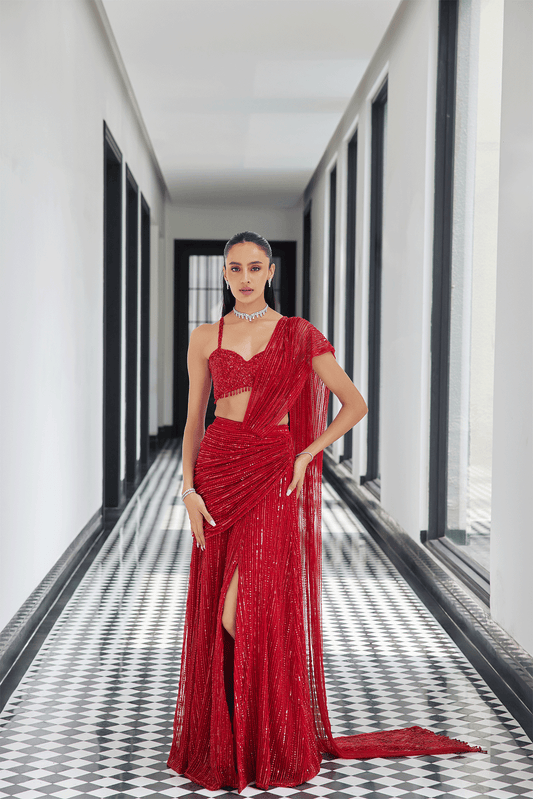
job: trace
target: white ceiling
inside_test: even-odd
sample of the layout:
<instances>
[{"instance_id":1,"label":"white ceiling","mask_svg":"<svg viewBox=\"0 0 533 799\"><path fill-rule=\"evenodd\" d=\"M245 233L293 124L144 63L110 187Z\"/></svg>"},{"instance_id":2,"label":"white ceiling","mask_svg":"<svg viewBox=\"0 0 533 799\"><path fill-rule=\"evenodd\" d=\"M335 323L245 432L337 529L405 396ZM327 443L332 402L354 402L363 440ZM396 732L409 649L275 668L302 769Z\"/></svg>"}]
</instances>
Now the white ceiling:
<instances>
[{"instance_id":1,"label":"white ceiling","mask_svg":"<svg viewBox=\"0 0 533 799\"><path fill-rule=\"evenodd\" d=\"M297 204L400 0L102 0L173 202L184 205L228 205L286 208Z\"/></svg>"}]
</instances>

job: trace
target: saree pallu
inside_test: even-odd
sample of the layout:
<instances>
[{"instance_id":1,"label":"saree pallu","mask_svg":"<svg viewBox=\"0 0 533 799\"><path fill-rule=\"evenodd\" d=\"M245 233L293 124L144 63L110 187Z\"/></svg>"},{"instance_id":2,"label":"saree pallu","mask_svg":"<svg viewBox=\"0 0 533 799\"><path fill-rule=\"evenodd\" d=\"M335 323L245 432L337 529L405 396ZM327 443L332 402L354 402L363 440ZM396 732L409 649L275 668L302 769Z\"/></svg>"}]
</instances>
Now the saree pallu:
<instances>
[{"instance_id":1,"label":"saree pallu","mask_svg":"<svg viewBox=\"0 0 533 799\"><path fill-rule=\"evenodd\" d=\"M252 781L262 790L272 786L296 787L319 772L322 752L350 759L484 750L417 726L333 738L328 715L323 664L321 606L321 499L322 451L308 464L300 496L285 494L293 475L294 456L322 434L326 426L328 389L312 369L312 358L335 349L310 322L298 317L282 317L278 322L255 377L243 422L216 417L203 436L194 471L194 484L215 521L214 528L204 520L205 551L193 545L173 738L167 766L210 790L232 786L240 792ZM226 591L237 565L239 572L234 641L221 624ZM278 424L289 411L290 426Z\"/></svg>"}]
</instances>

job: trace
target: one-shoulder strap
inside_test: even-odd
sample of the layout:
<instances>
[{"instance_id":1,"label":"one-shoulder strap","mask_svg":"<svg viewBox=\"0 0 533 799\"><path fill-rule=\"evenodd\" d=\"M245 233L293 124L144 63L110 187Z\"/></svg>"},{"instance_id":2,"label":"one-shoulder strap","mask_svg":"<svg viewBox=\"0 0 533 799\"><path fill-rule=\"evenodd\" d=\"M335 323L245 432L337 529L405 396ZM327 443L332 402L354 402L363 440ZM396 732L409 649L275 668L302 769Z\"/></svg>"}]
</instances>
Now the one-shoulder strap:
<instances>
[{"instance_id":1,"label":"one-shoulder strap","mask_svg":"<svg viewBox=\"0 0 533 799\"><path fill-rule=\"evenodd\" d=\"M224 320L222 316L219 321L218 343L218 349L222 348L221 347Z\"/></svg>"}]
</instances>

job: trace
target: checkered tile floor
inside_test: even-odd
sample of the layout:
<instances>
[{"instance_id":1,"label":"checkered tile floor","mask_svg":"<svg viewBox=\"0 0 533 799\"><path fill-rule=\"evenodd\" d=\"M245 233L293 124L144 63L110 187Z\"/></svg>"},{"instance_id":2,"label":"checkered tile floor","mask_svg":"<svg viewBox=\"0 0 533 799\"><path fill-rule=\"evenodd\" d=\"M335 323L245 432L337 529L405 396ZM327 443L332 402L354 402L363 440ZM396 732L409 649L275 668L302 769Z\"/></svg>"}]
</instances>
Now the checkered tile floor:
<instances>
[{"instance_id":1,"label":"checkered tile floor","mask_svg":"<svg viewBox=\"0 0 533 799\"><path fill-rule=\"evenodd\" d=\"M160 455L134 508L107 539L0 716L0 797L77 799L83 797L146 798L238 795L205 790L166 768L178 682L180 649L191 542L182 503L175 496L180 486L179 456L169 448ZM298 788L274 788L267 792L248 786L241 796L364 799L455 797L463 799L533 797L533 744L334 492L324 486L324 634L328 699L334 735L419 725L488 749L488 753L373 759L364 761L324 759L319 776Z\"/></svg>"}]
</instances>

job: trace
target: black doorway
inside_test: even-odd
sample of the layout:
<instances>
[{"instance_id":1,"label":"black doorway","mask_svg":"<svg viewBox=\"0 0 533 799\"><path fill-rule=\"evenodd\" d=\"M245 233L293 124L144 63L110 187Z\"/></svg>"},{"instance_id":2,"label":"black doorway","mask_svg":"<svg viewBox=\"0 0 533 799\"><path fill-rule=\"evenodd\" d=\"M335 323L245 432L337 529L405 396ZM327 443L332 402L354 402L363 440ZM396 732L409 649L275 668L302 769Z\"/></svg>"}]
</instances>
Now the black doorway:
<instances>
[{"instance_id":1,"label":"black doorway","mask_svg":"<svg viewBox=\"0 0 533 799\"><path fill-rule=\"evenodd\" d=\"M122 285L122 154L104 121L104 213L103 340L103 365L104 369L103 382L103 507L118 507L121 501L120 457L121 443L121 362Z\"/></svg>"}]
</instances>

